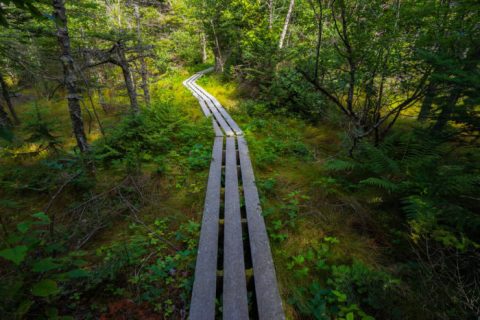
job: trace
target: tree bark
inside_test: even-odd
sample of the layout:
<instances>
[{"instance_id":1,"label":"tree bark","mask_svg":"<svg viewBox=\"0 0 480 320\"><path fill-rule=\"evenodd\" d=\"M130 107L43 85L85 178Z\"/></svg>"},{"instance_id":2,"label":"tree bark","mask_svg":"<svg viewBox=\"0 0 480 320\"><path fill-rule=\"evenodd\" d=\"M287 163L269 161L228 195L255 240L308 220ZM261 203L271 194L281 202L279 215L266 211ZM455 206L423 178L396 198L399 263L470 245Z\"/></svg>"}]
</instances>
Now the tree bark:
<instances>
[{"instance_id":1,"label":"tree bark","mask_svg":"<svg viewBox=\"0 0 480 320\"><path fill-rule=\"evenodd\" d=\"M284 45L284 43L288 29L288 28L293 10L295 0L290 0L290 2L287 14L283 28L280 38L279 43L279 49L282 49Z\"/></svg>"},{"instance_id":2,"label":"tree bark","mask_svg":"<svg viewBox=\"0 0 480 320\"><path fill-rule=\"evenodd\" d=\"M53 15L54 15L57 30L56 35L62 54L60 58L63 67L64 79L64 84L67 91L68 106L74 134L79 148L82 153L89 152L89 147L84 130L83 120L81 112L80 101L80 96L78 92L77 78L75 74L74 61L71 55L70 41L67 24L67 19L65 5L65 0L53 0L52 2L54 11Z\"/></svg>"},{"instance_id":3,"label":"tree bark","mask_svg":"<svg viewBox=\"0 0 480 320\"><path fill-rule=\"evenodd\" d=\"M150 97L149 86L148 71L146 62L144 57L140 55L140 71L142 82L141 86L144 93L144 99L147 106L151 105L150 104ZM136 21L137 33L137 39L140 47L143 43L141 31L141 18L138 4L134 4L134 13Z\"/></svg>"},{"instance_id":4,"label":"tree bark","mask_svg":"<svg viewBox=\"0 0 480 320\"><path fill-rule=\"evenodd\" d=\"M423 122L427 120L431 114L431 111L433 103L436 93L436 86L434 83L430 83L427 88L426 90L425 97L422 102L421 108L418 117L418 121L419 121Z\"/></svg>"},{"instance_id":5,"label":"tree bark","mask_svg":"<svg viewBox=\"0 0 480 320\"><path fill-rule=\"evenodd\" d=\"M206 36L204 32L201 33L201 38L202 56L202 63L206 63L208 58L207 51L207 45Z\"/></svg>"},{"instance_id":6,"label":"tree bark","mask_svg":"<svg viewBox=\"0 0 480 320\"><path fill-rule=\"evenodd\" d=\"M116 45L117 54L119 59L118 64L121 67L125 82L127 90L128 95L130 100L132 111L136 114L140 112L137 99L137 95L134 84L131 71L125 54L125 48L123 43L120 40Z\"/></svg>"},{"instance_id":7,"label":"tree bark","mask_svg":"<svg viewBox=\"0 0 480 320\"><path fill-rule=\"evenodd\" d=\"M2 94L15 124L17 125L21 123L17 115L12 103L8 86L5 81L2 74L0 74L0 83L2 91Z\"/></svg>"},{"instance_id":8,"label":"tree bark","mask_svg":"<svg viewBox=\"0 0 480 320\"><path fill-rule=\"evenodd\" d=\"M224 70L225 62L224 58L222 54L222 51L220 47L220 43L218 39L213 21L211 21L212 29L214 37L215 43L215 48L214 52L215 60L215 66L214 68L215 72L223 72Z\"/></svg>"},{"instance_id":9,"label":"tree bark","mask_svg":"<svg viewBox=\"0 0 480 320\"><path fill-rule=\"evenodd\" d=\"M269 29L270 31L273 27L274 19L274 0L268 0L268 4L269 16Z\"/></svg>"},{"instance_id":10,"label":"tree bark","mask_svg":"<svg viewBox=\"0 0 480 320\"><path fill-rule=\"evenodd\" d=\"M445 105L443 106L439 116L433 128L436 131L442 131L445 127L450 119L454 111L456 105L461 96L462 92L459 88L454 87L451 92L449 97Z\"/></svg>"},{"instance_id":11,"label":"tree bark","mask_svg":"<svg viewBox=\"0 0 480 320\"><path fill-rule=\"evenodd\" d=\"M4 109L3 105L1 103L0 106L0 128L9 127L10 127L12 123L11 122L8 116L8 115Z\"/></svg>"}]
</instances>

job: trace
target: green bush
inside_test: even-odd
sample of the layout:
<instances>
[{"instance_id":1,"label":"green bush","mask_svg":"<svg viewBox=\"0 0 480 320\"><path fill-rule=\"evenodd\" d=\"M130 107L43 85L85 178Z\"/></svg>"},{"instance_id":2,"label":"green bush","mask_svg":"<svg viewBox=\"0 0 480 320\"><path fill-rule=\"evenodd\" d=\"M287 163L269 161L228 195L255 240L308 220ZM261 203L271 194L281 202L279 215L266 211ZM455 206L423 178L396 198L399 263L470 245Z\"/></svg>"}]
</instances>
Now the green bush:
<instances>
[{"instance_id":1,"label":"green bush","mask_svg":"<svg viewBox=\"0 0 480 320\"><path fill-rule=\"evenodd\" d=\"M101 140L94 145L95 155L99 164L106 166L124 167L130 170L138 170L143 163L154 162L160 166L168 153L177 147L183 156L188 157L190 152L197 152L194 146L198 144L208 146L212 136L211 123L206 120L199 123L195 123L186 117L177 107L167 103L158 103L146 109L139 115L125 117L112 131L108 133L106 138Z\"/></svg>"},{"instance_id":2,"label":"green bush","mask_svg":"<svg viewBox=\"0 0 480 320\"><path fill-rule=\"evenodd\" d=\"M480 225L479 204L474 200L480 189L480 168L479 164L480 153L468 148L459 148L455 154L451 153L451 145L440 138L430 135L428 131L418 129L409 134L400 133L392 134L377 148L367 142L361 144L355 154L355 159L346 158L332 160L326 163L325 168L333 173L331 177L342 184L347 190L368 196L373 195L381 198L380 206L384 208L401 207L410 226L411 235L414 240L424 236L432 237L436 240L463 250L467 244L480 243L480 236L478 232Z\"/></svg>"},{"instance_id":3,"label":"green bush","mask_svg":"<svg viewBox=\"0 0 480 320\"><path fill-rule=\"evenodd\" d=\"M332 251L339 241L336 237L326 237L303 254L291 257L287 266L299 283L305 284L294 289L289 301L305 316L320 320L339 319L355 319L370 320L375 316L381 319L403 319L399 314L398 305L394 304L400 299L399 288L400 282L384 271L371 268L356 260L347 264L338 264Z\"/></svg>"},{"instance_id":4,"label":"green bush","mask_svg":"<svg viewBox=\"0 0 480 320\"><path fill-rule=\"evenodd\" d=\"M82 318L90 319L99 318L100 314L110 312L104 307L111 301L126 298L131 299L137 305L148 304L149 308L167 317L178 317L187 308L192 284L191 278L195 260L199 225L193 222L184 223L176 230L171 231L168 220L157 220L152 227L147 228L134 224L130 225L131 234L123 241L112 242L97 249L95 257L84 251L70 249L66 240L67 233L53 238L50 232L51 219L43 213L35 213L32 218L16 225L16 230L10 230L0 249L1 274L0 293L2 300L0 304L0 314L3 319L17 319L34 317L38 319L70 319L81 310ZM115 312L108 316L119 317L120 313Z\"/></svg>"}]
</instances>

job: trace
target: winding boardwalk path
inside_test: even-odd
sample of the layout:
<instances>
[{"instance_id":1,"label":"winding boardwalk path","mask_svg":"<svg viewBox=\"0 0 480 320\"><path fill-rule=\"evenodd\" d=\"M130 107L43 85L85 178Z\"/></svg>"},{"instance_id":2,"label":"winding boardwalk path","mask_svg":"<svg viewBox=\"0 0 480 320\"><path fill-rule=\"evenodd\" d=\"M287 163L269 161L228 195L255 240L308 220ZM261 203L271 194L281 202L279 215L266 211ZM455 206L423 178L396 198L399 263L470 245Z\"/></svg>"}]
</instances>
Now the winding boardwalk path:
<instances>
[{"instance_id":1,"label":"winding boardwalk path","mask_svg":"<svg viewBox=\"0 0 480 320\"><path fill-rule=\"evenodd\" d=\"M194 75L183 83L198 100L205 116L211 117L215 136L206 194L189 316L191 320L209 320L220 318L220 309L224 320L247 319L276 320L285 319L277 284L271 251L263 217L247 144L239 127L218 101L194 81L213 69L209 68Z\"/></svg>"}]
</instances>

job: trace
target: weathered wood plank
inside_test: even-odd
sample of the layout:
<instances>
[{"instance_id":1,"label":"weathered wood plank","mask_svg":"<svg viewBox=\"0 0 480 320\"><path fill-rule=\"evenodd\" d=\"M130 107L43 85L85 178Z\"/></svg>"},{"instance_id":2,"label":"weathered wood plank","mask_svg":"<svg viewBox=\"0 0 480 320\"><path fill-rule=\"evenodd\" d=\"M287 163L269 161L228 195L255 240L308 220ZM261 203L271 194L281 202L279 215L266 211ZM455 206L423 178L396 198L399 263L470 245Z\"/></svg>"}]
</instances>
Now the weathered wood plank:
<instances>
[{"instance_id":1,"label":"weathered wood plank","mask_svg":"<svg viewBox=\"0 0 480 320\"><path fill-rule=\"evenodd\" d=\"M243 136L238 137L238 145L242 177L248 226L254 278L256 295L259 317L262 320L267 320L276 319L280 320L285 319L282 304L277 285L276 276L267 233L257 190L247 144Z\"/></svg>"},{"instance_id":2,"label":"weathered wood plank","mask_svg":"<svg viewBox=\"0 0 480 320\"><path fill-rule=\"evenodd\" d=\"M213 320L215 316L216 283L217 275L217 266L218 244L220 199L221 189L222 164L223 144L223 137L216 137L214 143L213 152L208 181L200 236L197 257L192 295L190 309L189 319L194 320Z\"/></svg>"},{"instance_id":3,"label":"weathered wood plank","mask_svg":"<svg viewBox=\"0 0 480 320\"><path fill-rule=\"evenodd\" d=\"M211 110L216 109L218 113L218 116L222 118L223 122L229 127L229 132L230 130L231 134L226 134L231 136L235 135L233 133L241 132L241 131L233 120L218 102L218 100L215 104L215 101L211 99L207 92L201 87L196 84L193 84L193 87L195 87L197 93L201 94L205 102L210 106ZM232 127L231 123L233 123L235 127ZM227 116L224 115L226 114Z\"/></svg>"},{"instance_id":4,"label":"weathered wood plank","mask_svg":"<svg viewBox=\"0 0 480 320\"><path fill-rule=\"evenodd\" d=\"M212 124L215 134L216 137L224 137L224 135L222 131L218 125L215 119L212 116Z\"/></svg>"},{"instance_id":5,"label":"weathered wood plank","mask_svg":"<svg viewBox=\"0 0 480 320\"><path fill-rule=\"evenodd\" d=\"M240 206L237 169L237 155L235 145L235 137L227 137L226 148L225 185L225 207L224 230L224 263L223 296L223 319L227 320L248 319L248 307L243 246Z\"/></svg>"},{"instance_id":6,"label":"weathered wood plank","mask_svg":"<svg viewBox=\"0 0 480 320\"><path fill-rule=\"evenodd\" d=\"M242 130L241 130L237 124L220 103L217 99L210 94L204 89L197 84L194 84L198 87L202 89L204 93L212 102L217 108L224 118L229 125L236 134L239 135L243 134Z\"/></svg>"},{"instance_id":7,"label":"weathered wood plank","mask_svg":"<svg viewBox=\"0 0 480 320\"><path fill-rule=\"evenodd\" d=\"M225 121L228 125L230 127L231 131L238 135L243 134L243 133L239 127L218 101L218 100L211 95L204 89L202 87L195 83L195 81L207 72L198 73L189 79L186 84L196 98L200 100L202 96L205 103L206 103L212 108L216 108ZM220 122L222 120L216 120ZM227 132L228 130L224 131Z\"/></svg>"},{"instance_id":8,"label":"weathered wood plank","mask_svg":"<svg viewBox=\"0 0 480 320\"><path fill-rule=\"evenodd\" d=\"M208 107L206 106L205 102L201 99L198 100L203 112L206 117L208 117L212 115Z\"/></svg>"},{"instance_id":9,"label":"weathered wood plank","mask_svg":"<svg viewBox=\"0 0 480 320\"><path fill-rule=\"evenodd\" d=\"M207 115L206 111L208 110L209 114L212 114L216 121L224 131L227 136L232 136L235 134L225 121L214 105L209 99L205 97L202 91L196 88L193 81L187 81L186 86L192 93L198 99L204 113ZM207 109L203 109L203 106L207 107Z\"/></svg>"},{"instance_id":10,"label":"weathered wood plank","mask_svg":"<svg viewBox=\"0 0 480 320\"><path fill-rule=\"evenodd\" d=\"M230 127L226 122L223 117L215 106L210 99L206 98L201 90L197 89L195 85L193 83L192 88L198 93L199 93L203 100L209 108L215 118L217 122L220 126L227 136L233 136L234 134L233 130Z\"/></svg>"}]
</instances>

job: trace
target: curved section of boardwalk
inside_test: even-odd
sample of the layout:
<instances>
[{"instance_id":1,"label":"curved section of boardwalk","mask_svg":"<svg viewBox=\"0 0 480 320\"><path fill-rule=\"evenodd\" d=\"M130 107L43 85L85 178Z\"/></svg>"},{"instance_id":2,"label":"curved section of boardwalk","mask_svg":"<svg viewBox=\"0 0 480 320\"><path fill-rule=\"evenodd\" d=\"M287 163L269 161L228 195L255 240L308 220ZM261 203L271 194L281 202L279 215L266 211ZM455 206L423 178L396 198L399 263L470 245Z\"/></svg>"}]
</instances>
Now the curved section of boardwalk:
<instances>
[{"instance_id":1,"label":"curved section of boardwalk","mask_svg":"<svg viewBox=\"0 0 480 320\"><path fill-rule=\"evenodd\" d=\"M271 251L263 217L247 144L239 127L219 102L205 90L194 82L212 69L211 68L193 75L183 83L197 99L205 116L211 117L215 136L204 208L189 316L191 320L205 319L210 320L222 317L226 320L256 318L264 320L285 319L277 284Z\"/></svg>"}]
</instances>

